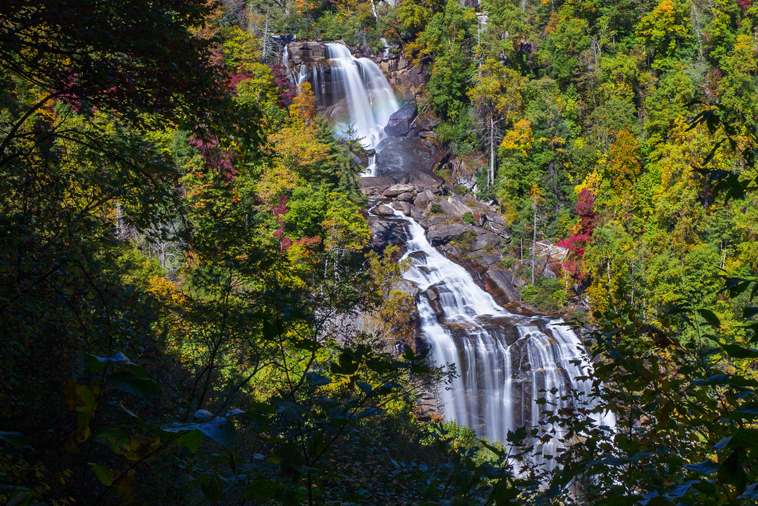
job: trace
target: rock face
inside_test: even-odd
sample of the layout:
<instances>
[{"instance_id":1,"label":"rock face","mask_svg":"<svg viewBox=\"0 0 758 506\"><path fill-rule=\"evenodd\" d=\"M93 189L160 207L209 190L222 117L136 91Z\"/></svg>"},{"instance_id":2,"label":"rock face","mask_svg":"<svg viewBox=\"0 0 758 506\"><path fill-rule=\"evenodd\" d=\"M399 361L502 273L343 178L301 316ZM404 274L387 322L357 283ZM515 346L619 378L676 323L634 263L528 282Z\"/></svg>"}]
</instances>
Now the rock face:
<instances>
[{"instance_id":1,"label":"rock face","mask_svg":"<svg viewBox=\"0 0 758 506\"><path fill-rule=\"evenodd\" d=\"M500 239L494 234L484 234L477 237L473 244L471 248L472 251L478 251L490 247L496 246L500 243Z\"/></svg>"},{"instance_id":2,"label":"rock face","mask_svg":"<svg viewBox=\"0 0 758 506\"><path fill-rule=\"evenodd\" d=\"M503 298L502 303L506 303L521 301L520 296L513 283L514 279L512 273L508 270L490 268L484 275L486 285L495 285L493 286L487 286L489 292L494 295L497 301L499 295ZM503 294L497 293L499 291Z\"/></svg>"},{"instance_id":3,"label":"rock face","mask_svg":"<svg viewBox=\"0 0 758 506\"><path fill-rule=\"evenodd\" d=\"M460 224L450 224L446 225L437 226L429 230L426 237L433 246L445 244L455 237L463 234L474 229L472 226Z\"/></svg>"},{"instance_id":4,"label":"rock face","mask_svg":"<svg viewBox=\"0 0 758 506\"><path fill-rule=\"evenodd\" d=\"M402 137L408 134L411 128L412 121L416 118L417 113L417 109L415 105L409 105L400 109L391 115L387 125L385 127L385 131L388 135L396 137Z\"/></svg>"}]
</instances>

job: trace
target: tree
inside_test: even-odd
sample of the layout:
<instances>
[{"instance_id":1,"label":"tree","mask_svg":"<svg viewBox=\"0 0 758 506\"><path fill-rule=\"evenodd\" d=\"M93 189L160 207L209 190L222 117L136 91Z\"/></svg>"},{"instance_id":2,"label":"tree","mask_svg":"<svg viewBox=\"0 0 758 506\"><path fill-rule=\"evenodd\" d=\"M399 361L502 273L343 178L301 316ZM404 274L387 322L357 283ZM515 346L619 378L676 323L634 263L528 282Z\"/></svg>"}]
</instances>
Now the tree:
<instances>
[{"instance_id":1,"label":"tree","mask_svg":"<svg viewBox=\"0 0 758 506\"><path fill-rule=\"evenodd\" d=\"M533 235L531 257L531 284L534 285L535 281L535 271L536 266L535 262L536 254L537 222L537 212L539 204L543 199L538 185L534 184L531 189L530 193L533 212Z\"/></svg>"},{"instance_id":2,"label":"tree","mask_svg":"<svg viewBox=\"0 0 758 506\"><path fill-rule=\"evenodd\" d=\"M478 70L475 86L470 89L468 94L473 104L488 125L489 135L490 168L488 180L489 184L495 184L496 169L495 168L497 135L496 130L497 125L501 120L511 125L523 106L521 91L524 82L518 72L507 68L499 62L493 59L488 59Z\"/></svg>"}]
</instances>

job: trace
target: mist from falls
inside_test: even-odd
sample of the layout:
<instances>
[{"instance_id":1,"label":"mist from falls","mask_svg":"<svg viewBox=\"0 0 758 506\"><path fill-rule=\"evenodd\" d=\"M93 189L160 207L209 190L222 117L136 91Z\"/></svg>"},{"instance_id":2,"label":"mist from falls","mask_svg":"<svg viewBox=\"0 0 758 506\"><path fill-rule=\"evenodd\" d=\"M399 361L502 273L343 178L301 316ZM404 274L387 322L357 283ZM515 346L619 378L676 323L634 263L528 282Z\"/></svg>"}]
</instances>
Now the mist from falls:
<instances>
[{"instance_id":1,"label":"mist from falls","mask_svg":"<svg viewBox=\"0 0 758 506\"><path fill-rule=\"evenodd\" d=\"M339 134L345 135L351 126L355 131L355 136L362 138L364 147L374 149L385 136L384 128L392 114L400 108L395 96L394 91L381 70L374 62L367 58L354 58L346 46L335 43L328 43L328 59L331 64L333 95L336 100L344 98L346 100L350 116L349 123L340 123L335 126Z\"/></svg>"}]
</instances>

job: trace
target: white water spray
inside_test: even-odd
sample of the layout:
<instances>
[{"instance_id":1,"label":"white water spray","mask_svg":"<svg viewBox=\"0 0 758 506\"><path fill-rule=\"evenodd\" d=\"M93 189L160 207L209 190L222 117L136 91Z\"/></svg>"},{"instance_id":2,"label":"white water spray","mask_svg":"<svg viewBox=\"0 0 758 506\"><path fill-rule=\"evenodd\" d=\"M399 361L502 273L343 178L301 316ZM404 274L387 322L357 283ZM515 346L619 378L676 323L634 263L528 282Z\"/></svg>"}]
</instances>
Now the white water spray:
<instances>
[{"instance_id":1,"label":"white water spray","mask_svg":"<svg viewBox=\"0 0 758 506\"><path fill-rule=\"evenodd\" d=\"M334 43L328 43L328 58L332 65L332 85L335 98L344 96L348 106L351 124L336 124L338 132L343 135L352 127L357 137L363 138L362 144L367 148L375 148L385 136L384 129L390 117L399 107L391 86L382 72L374 62L366 58L357 59L352 56L346 46Z\"/></svg>"}]
</instances>

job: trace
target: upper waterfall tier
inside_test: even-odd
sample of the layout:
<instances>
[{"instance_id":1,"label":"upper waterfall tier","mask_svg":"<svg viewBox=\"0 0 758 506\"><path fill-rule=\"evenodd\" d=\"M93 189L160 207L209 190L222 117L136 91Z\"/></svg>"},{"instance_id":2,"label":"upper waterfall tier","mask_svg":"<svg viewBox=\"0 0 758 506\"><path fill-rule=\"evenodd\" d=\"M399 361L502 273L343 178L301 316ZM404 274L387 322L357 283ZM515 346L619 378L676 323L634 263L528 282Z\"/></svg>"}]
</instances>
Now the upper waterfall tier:
<instances>
[{"instance_id":1,"label":"upper waterfall tier","mask_svg":"<svg viewBox=\"0 0 758 506\"><path fill-rule=\"evenodd\" d=\"M507 433L522 426L535 427L544 419L544 409L536 401L543 397L556 404L549 409L562 408L589 398L592 383L588 380L593 368L584 354L582 343L576 334L559 319L535 318L512 314L497 304L493 298L478 286L464 268L449 260L429 243L421 226L397 210L395 217L406 222L408 236L406 258L412 258L413 264L404 276L421 290L418 306L423 334L432 347L432 357L438 366L454 364L458 375L450 386L440 392L443 412L445 416L473 429L490 440L506 441ZM551 442L541 446L545 455L555 455L555 444ZM613 425L612 419L597 422ZM552 427L560 437L560 427Z\"/></svg>"},{"instance_id":2,"label":"upper waterfall tier","mask_svg":"<svg viewBox=\"0 0 758 506\"><path fill-rule=\"evenodd\" d=\"M368 148L374 148L385 136L384 129L390 117L399 107L391 86L379 67L368 58L355 59L346 46L332 42L328 46L328 59L331 64L333 100L337 101L345 98L348 107L349 121L337 124L338 132L345 135L351 127L355 130L355 135L364 139L363 144ZM318 79L317 72L314 76L314 81Z\"/></svg>"}]
</instances>

